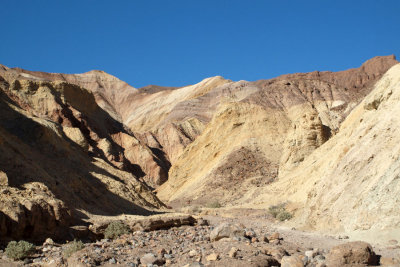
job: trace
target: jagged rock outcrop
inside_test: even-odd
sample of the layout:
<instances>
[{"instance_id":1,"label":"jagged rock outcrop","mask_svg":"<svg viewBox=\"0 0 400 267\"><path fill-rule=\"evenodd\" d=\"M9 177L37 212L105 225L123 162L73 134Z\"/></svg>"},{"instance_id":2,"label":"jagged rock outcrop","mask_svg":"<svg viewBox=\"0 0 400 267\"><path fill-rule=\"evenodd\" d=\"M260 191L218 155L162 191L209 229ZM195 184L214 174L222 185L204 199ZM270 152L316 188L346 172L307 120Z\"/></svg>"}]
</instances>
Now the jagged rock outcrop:
<instances>
[{"instance_id":1,"label":"jagged rock outcrop","mask_svg":"<svg viewBox=\"0 0 400 267\"><path fill-rule=\"evenodd\" d=\"M0 75L0 149L1 191L0 220L2 240L9 238L40 239L50 235L56 238L65 238L66 228L71 225L85 223L81 221L93 215L114 215L122 213L149 214L152 210L164 206L139 179L134 164L125 157L124 152L113 139L113 134L129 134L120 123L113 119L96 104L92 93L81 87L61 81L54 82L25 79L12 79L11 75L5 75L7 80ZM102 146L103 139L108 144L107 149Z\"/></svg>"},{"instance_id":2,"label":"jagged rock outcrop","mask_svg":"<svg viewBox=\"0 0 400 267\"><path fill-rule=\"evenodd\" d=\"M137 139L135 135L122 124L120 116L121 101L132 92L137 94L137 90L113 76L100 71L93 71L82 74L57 74L38 72L33 72L20 69L10 69L4 67L0 72L10 83L10 97L15 98L17 102L23 104L36 116L43 117L62 124L65 134L70 137L81 146L88 147L89 152L94 152L98 156L111 163L116 167L134 173L137 177L141 177L151 186L156 186L164 182L167 178L169 163L152 152L148 146ZM125 143L129 145L135 143L135 147L124 147ZM22 88L30 89L19 90Z\"/></svg>"},{"instance_id":3,"label":"jagged rock outcrop","mask_svg":"<svg viewBox=\"0 0 400 267\"><path fill-rule=\"evenodd\" d=\"M0 235L3 242L9 238L16 239L35 240L42 239L50 235L55 239L66 238L65 232L68 227L74 223L74 219L71 210L66 207L65 203L55 197L45 185L41 183L33 182L25 186L22 190L12 187L6 187L2 186L0 190L1 201L0 208Z\"/></svg>"}]
</instances>

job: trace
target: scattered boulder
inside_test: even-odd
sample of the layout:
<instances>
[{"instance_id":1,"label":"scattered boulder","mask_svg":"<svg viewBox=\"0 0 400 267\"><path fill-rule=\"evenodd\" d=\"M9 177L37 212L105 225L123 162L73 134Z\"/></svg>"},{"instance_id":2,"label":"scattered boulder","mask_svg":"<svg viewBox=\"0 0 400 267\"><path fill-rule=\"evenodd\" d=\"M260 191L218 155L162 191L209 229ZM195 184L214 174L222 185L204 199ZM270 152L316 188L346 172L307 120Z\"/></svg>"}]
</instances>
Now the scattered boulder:
<instances>
[{"instance_id":1,"label":"scattered boulder","mask_svg":"<svg viewBox=\"0 0 400 267\"><path fill-rule=\"evenodd\" d=\"M47 238L43 244L43 246L51 246L55 245L55 243L51 238Z\"/></svg>"},{"instance_id":2,"label":"scattered boulder","mask_svg":"<svg viewBox=\"0 0 400 267\"><path fill-rule=\"evenodd\" d=\"M344 266L353 264L368 265L374 265L378 264L378 258L374 252L370 244L365 242L357 241L355 242L351 242L339 245L332 248L329 253L327 257L327 266L333 266L331 267L340 266Z\"/></svg>"},{"instance_id":3,"label":"scattered boulder","mask_svg":"<svg viewBox=\"0 0 400 267\"><path fill-rule=\"evenodd\" d=\"M213 241L217 241L223 238L242 238L245 236L245 232L243 228L236 225L231 224L227 223L223 223L214 228L213 230L210 234L210 240Z\"/></svg>"},{"instance_id":4,"label":"scattered boulder","mask_svg":"<svg viewBox=\"0 0 400 267\"><path fill-rule=\"evenodd\" d=\"M155 264L157 260L157 258L154 254L150 253L148 253L146 254L140 258L140 263L146 265L151 264Z\"/></svg>"},{"instance_id":5,"label":"scattered boulder","mask_svg":"<svg viewBox=\"0 0 400 267\"><path fill-rule=\"evenodd\" d=\"M249 238L250 239L254 238L255 236L256 238L256 234L255 231L252 229L245 229L245 237Z\"/></svg>"},{"instance_id":6,"label":"scattered boulder","mask_svg":"<svg viewBox=\"0 0 400 267\"><path fill-rule=\"evenodd\" d=\"M263 250L264 254L273 256L273 257L279 261L281 261L281 260L284 256L288 256L289 255L287 251L281 247L269 246L267 246L263 248Z\"/></svg>"},{"instance_id":7,"label":"scattered boulder","mask_svg":"<svg viewBox=\"0 0 400 267\"><path fill-rule=\"evenodd\" d=\"M273 233L267 237L269 241L278 240L282 239L280 238L280 234L276 232Z\"/></svg>"},{"instance_id":8,"label":"scattered boulder","mask_svg":"<svg viewBox=\"0 0 400 267\"><path fill-rule=\"evenodd\" d=\"M234 247L232 247L229 252L229 257L234 258L236 258L237 254L237 253L239 250L238 248Z\"/></svg>"},{"instance_id":9,"label":"scattered boulder","mask_svg":"<svg viewBox=\"0 0 400 267\"><path fill-rule=\"evenodd\" d=\"M304 262L302 258L298 255L294 255L290 256L284 256L281 261L281 267L304 267Z\"/></svg>"},{"instance_id":10,"label":"scattered boulder","mask_svg":"<svg viewBox=\"0 0 400 267\"><path fill-rule=\"evenodd\" d=\"M192 226L196 224L196 219L193 217L189 215L178 215L180 216L158 217L152 217L144 219L131 222L130 221L130 226L133 231L153 231L163 229L168 229L174 227L179 227L184 225L188 225Z\"/></svg>"},{"instance_id":11,"label":"scattered boulder","mask_svg":"<svg viewBox=\"0 0 400 267\"><path fill-rule=\"evenodd\" d=\"M0 172L0 186L7 186L8 184L8 178L7 174L1 171Z\"/></svg>"},{"instance_id":12,"label":"scattered boulder","mask_svg":"<svg viewBox=\"0 0 400 267\"><path fill-rule=\"evenodd\" d=\"M194 257L198 254L196 250L191 250L190 252L189 250L189 255L190 257Z\"/></svg>"},{"instance_id":13,"label":"scattered boulder","mask_svg":"<svg viewBox=\"0 0 400 267\"><path fill-rule=\"evenodd\" d=\"M220 259L218 258L220 258L218 253L213 253L209 255L206 257L207 262L208 261L216 261Z\"/></svg>"},{"instance_id":14,"label":"scattered boulder","mask_svg":"<svg viewBox=\"0 0 400 267\"><path fill-rule=\"evenodd\" d=\"M173 227L178 227L186 225L192 226L196 223L196 219L189 215L179 215L175 216L151 216L144 219L134 220L128 221L130 222L125 222L129 227L132 231L142 231L146 232L159 230L164 229L164 230L169 229ZM89 229L95 234L99 236L103 236L105 231L105 230L112 221L103 221L89 226Z\"/></svg>"}]
</instances>

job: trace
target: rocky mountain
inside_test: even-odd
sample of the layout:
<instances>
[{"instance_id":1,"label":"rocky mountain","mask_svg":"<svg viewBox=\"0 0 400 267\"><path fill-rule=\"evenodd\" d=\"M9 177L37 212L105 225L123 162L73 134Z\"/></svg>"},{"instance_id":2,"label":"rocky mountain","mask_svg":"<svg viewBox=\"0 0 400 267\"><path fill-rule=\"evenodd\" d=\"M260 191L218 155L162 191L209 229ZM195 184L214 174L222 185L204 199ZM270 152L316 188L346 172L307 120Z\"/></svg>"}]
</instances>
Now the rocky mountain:
<instances>
[{"instance_id":1,"label":"rocky mountain","mask_svg":"<svg viewBox=\"0 0 400 267\"><path fill-rule=\"evenodd\" d=\"M337 72L315 72L283 75L269 80L235 82L219 76L208 78L197 84L178 88L153 85L137 89L113 76L101 71L92 71L81 74L61 74L38 72L0 66L0 160L1 195L0 216L1 235L16 238L45 235L46 231L61 234L66 227L83 224L97 215L148 214L166 204L173 207L218 205L225 207L241 206L267 208L271 205L285 203L295 216L291 223L308 229L355 233L359 230L398 229L396 211L398 188L396 181L396 141L395 128L396 92L398 88L399 64L393 55L369 59L358 68ZM383 207L383 220L371 215Z\"/></svg>"},{"instance_id":2,"label":"rocky mountain","mask_svg":"<svg viewBox=\"0 0 400 267\"><path fill-rule=\"evenodd\" d=\"M338 133L341 124L348 115L373 88L374 83L392 66L398 62L392 57L377 57L366 62L360 68L336 73L328 72L286 75L270 80L251 82L230 82L215 88L207 94L192 102L196 103L191 110L198 110L200 106L208 107L209 117L203 116L206 126L194 142L188 145L170 169L168 181L157 189L159 198L170 203L189 201L203 205L210 201L218 200L221 205L236 205L251 202L254 197L253 189L269 190L270 185L292 171L316 149ZM354 77L354 83L349 82L348 76ZM219 104L209 104L214 100ZM198 113L191 117L200 117Z\"/></svg>"},{"instance_id":3,"label":"rocky mountain","mask_svg":"<svg viewBox=\"0 0 400 267\"><path fill-rule=\"evenodd\" d=\"M57 238L70 238L67 229L75 225L85 225L84 219L94 215L115 215L124 213L149 214L156 209L164 206L140 178L143 172L133 157L143 155L142 162L147 161L146 154L155 163L151 150L136 139L134 135L124 128L122 124L113 118L96 103L94 94L83 87L63 81L50 81L33 78L27 75L21 75L16 71L3 67L0 72L0 161L1 193L0 214L0 233L1 237L40 239L50 235Z\"/></svg>"}]
</instances>

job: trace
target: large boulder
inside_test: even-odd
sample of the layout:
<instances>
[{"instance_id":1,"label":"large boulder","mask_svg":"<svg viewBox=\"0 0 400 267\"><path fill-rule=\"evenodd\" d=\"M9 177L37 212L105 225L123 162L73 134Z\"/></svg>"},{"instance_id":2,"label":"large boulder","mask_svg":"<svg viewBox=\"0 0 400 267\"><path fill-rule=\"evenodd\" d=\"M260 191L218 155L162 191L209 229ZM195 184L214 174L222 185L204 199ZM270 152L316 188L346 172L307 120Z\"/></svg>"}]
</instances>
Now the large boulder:
<instances>
[{"instance_id":1,"label":"large boulder","mask_svg":"<svg viewBox=\"0 0 400 267\"><path fill-rule=\"evenodd\" d=\"M290 256L284 256L281 261L281 267L304 267L304 263L300 256L298 255L294 255Z\"/></svg>"},{"instance_id":2,"label":"large boulder","mask_svg":"<svg viewBox=\"0 0 400 267\"><path fill-rule=\"evenodd\" d=\"M351 242L335 246L330 251L327 257L327 266L333 266L331 267L340 266L355 266L359 265L361 266L370 265L374 265L378 264L378 258L374 252L370 244L365 242L357 241L355 242Z\"/></svg>"},{"instance_id":3,"label":"large boulder","mask_svg":"<svg viewBox=\"0 0 400 267\"><path fill-rule=\"evenodd\" d=\"M132 231L153 231L163 229L169 229L173 227L179 227L185 225L190 225L192 226L196 224L196 219L189 215L171 215L167 216L159 215L150 216L142 219L131 219L128 221L124 221L123 223L127 224ZM103 236L105 231L105 230L112 221L99 221L89 227L90 231L99 236Z\"/></svg>"},{"instance_id":4,"label":"large boulder","mask_svg":"<svg viewBox=\"0 0 400 267\"><path fill-rule=\"evenodd\" d=\"M224 238L242 238L245 236L245 232L243 228L237 225L235 225L227 223L223 223L214 228L210 234L210 240L213 241L217 241Z\"/></svg>"}]
</instances>

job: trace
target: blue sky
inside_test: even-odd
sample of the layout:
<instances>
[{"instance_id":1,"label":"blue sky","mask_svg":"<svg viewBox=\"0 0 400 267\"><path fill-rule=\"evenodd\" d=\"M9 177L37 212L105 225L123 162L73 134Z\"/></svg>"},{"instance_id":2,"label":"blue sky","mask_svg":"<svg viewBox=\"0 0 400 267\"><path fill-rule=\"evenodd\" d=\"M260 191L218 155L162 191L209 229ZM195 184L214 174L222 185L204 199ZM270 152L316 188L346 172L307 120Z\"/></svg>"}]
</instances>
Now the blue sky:
<instances>
[{"instance_id":1,"label":"blue sky","mask_svg":"<svg viewBox=\"0 0 400 267\"><path fill-rule=\"evenodd\" d=\"M112 74L138 88L150 84L170 86L181 86L198 82L204 78L217 75L234 80L254 80L270 78L287 73L329 70L336 71L358 66L373 56L394 54L400 58L400 0L327 1L281 1L191 0L129 1L79 0L58 1L48 0L9 0L1 2L0 63L8 66L48 72L80 73L95 69L100 69Z\"/></svg>"}]
</instances>

